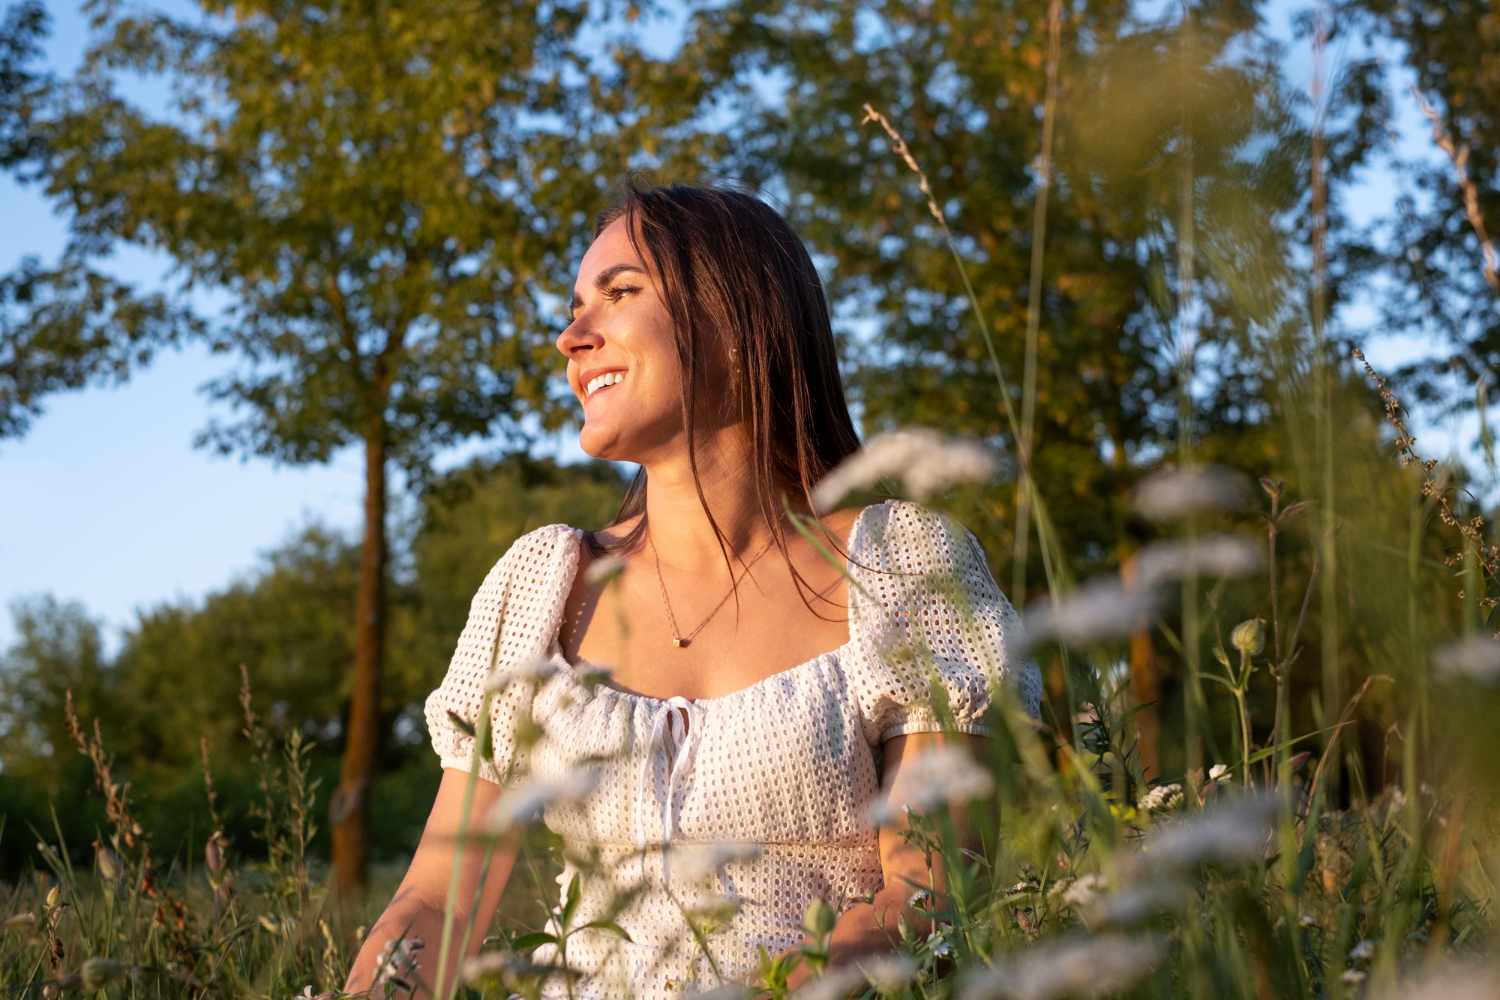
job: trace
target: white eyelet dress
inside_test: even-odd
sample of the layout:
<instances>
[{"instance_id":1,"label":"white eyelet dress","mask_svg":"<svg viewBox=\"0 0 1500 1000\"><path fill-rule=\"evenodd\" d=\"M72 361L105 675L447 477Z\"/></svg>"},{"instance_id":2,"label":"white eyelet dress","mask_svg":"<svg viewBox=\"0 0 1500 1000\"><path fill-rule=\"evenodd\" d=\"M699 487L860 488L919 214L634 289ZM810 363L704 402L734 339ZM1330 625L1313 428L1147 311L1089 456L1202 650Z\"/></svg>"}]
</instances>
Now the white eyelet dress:
<instances>
[{"instance_id":1,"label":"white eyelet dress","mask_svg":"<svg viewBox=\"0 0 1500 1000\"><path fill-rule=\"evenodd\" d=\"M774 956L800 942L806 906L823 896L839 911L874 894L884 885L876 836L865 817L879 790L878 755L881 742L902 734L945 730L985 735L993 690L1003 680L1032 715L1038 714L1042 683L1034 662L1007 660L1004 640L1018 624L971 533L915 503L892 501L861 510L848 539L850 634L847 644L728 695L711 699L657 699L591 683L564 659L556 637L578 562L583 533L563 525L541 528L519 539L490 572L477 594L446 677L426 701L426 721L442 766L467 771L475 740L452 723L449 711L472 722L479 713L493 651L500 671L549 660L539 681L510 683L491 702L495 760L479 762L481 776L492 781L560 783L587 767L599 779L586 799L548 804L544 821L564 842L563 891L581 873L571 928L611 918L630 938L606 928L573 931L563 948L538 947L535 960L576 971L572 995L583 998L673 998L753 975L762 948ZM754 846L716 871L703 860L709 844ZM952 718L946 725L934 709L930 678L940 680ZM511 735L527 719L538 738L522 748ZM543 992L549 997L569 994L559 976Z\"/></svg>"}]
</instances>

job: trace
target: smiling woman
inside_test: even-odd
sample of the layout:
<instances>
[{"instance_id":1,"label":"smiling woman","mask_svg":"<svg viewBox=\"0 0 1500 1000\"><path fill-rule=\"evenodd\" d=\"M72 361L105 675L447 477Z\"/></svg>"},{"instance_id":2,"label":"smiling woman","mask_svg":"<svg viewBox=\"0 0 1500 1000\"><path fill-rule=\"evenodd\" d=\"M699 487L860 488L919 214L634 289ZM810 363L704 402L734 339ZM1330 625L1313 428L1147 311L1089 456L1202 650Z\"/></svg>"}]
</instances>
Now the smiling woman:
<instances>
[{"instance_id":1,"label":"smiling woman","mask_svg":"<svg viewBox=\"0 0 1500 1000\"><path fill-rule=\"evenodd\" d=\"M594 532L556 524L527 534L501 557L475 598L446 679L426 702L432 741L446 772L412 868L357 959L348 989L370 988L383 954L416 955L401 939L446 942L410 984L447 995L463 956L477 950L490 917L516 858L506 839L487 866L483 847L458 848L461 831L493 843L495 815L508 823L544 808L546 824L564 840L563 903L530 960L544 996L664 998L760 975L760 957L797 948L809 906L826 901L834 967L896 946L900 928L927 933L913 891L943 892L943 870L904 838L903 804L924 802L902 762L941 743L962 744L988 734L995 686L1009 679L1034 713L1041 689L1034 665L1008 660L1005 641L1016 622L971 534L916 504L891 502L814 516L809 497L817 483L859 446L841 386L823 287L803 245L777 213L750 195L720 188L632 188L602 218L577 275L569 325L556 340L584 414L579 443L591 455L642 466L614 522ZM870 825L884 783L883 826Z\"/></svg>"}]
</instances>

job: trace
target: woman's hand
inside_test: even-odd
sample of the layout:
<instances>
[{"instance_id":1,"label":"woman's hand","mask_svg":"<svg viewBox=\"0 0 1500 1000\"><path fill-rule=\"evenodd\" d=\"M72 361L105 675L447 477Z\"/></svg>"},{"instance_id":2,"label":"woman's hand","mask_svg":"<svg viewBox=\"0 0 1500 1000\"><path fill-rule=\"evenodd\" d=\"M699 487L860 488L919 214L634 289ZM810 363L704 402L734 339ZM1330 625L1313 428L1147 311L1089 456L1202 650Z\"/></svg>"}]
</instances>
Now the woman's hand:
<instances>
[{"instance_id":1,"label":"woman's hand","mask_svg":"<svg viewBox=\"0 0 1500 1000\"><path fill-rule=\"evenodd\" d=\"M495 851L484 886L479 885L488 838L476 837L468 842L460 858L456 842L461 825L468 773L445 769L431 813L410 866L392 900L368 934L356 958L343 991L349 994L375 989L383 956L403 942L422 941L416 948L405 948L412 962L405 970L391 969L384 975L397 975L413 984L413 996L430 997L437 979L436 972L451 876L455 865L459 866L459 886L447 966L443 976L444 994L451 996L464 960L478 952L515 861L517 850L513 841L502 842ZM467 829L476 834L499 797L499 787L488 780L477 779ZM479 899L474 932L469 935L468 948L460 952L476 895Z\"/></svg>"},{"instance_id":2,"label":"woman's hand","mask_svg":"<svg viewBox=\"0 0 1500 1000\"><path fill-rule=\"evenodd\" d=\"M883 744L885 784L889 800L900 820L879 829L879 850L885 886L868 902L852 906L839 915L829 940L828 969L848 964L860 958L894 950L901 945L900 925L903 920L913 936L924 937L931 932L931 917L911 904L913 896L922 888L938 894L947 890L942 856L932 854L930 876L926 852L905 841L904 834L909 825L903 807L920 798L911 786L910 769L901 764L928 749L954 740L976 752L981 742L979 737L936 733L921 733L893 738ZM814 972L804 963L797 964L788 978L788 989L795 989L811 979ZM967 843L966 817L956 811L953 816L961 844Z\"/></svg>"}]
</instances>

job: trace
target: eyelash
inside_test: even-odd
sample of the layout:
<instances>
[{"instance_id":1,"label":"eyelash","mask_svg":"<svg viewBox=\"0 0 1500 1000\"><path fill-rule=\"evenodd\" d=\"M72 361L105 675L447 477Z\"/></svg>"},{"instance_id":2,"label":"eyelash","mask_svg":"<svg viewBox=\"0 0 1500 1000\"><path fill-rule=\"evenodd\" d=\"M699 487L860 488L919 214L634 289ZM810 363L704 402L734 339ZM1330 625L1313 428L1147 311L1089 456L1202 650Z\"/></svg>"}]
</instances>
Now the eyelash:
<instances>
[{"instance_id":1,"label":"eyelash","mask_svg":"<svg viewBox=\"0 0 1500 1000\"><path fill-rule=\"evenodd\" d=\"M611 287L602 291L601 295L612 304L616 303L626 295L640 291L640 286L619 285ZM568 316L570 323L576 319L576 314L570 309Z\"/></svg>"}]
</instances>

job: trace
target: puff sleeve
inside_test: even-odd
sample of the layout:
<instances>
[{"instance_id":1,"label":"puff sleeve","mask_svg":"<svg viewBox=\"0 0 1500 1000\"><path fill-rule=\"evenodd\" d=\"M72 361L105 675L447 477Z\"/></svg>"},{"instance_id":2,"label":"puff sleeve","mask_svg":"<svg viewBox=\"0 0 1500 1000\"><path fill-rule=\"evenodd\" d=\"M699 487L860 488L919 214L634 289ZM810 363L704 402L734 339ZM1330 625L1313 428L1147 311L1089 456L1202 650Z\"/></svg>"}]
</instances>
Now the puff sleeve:
<instances>
[{"instance_id":1,"label":"puff sleeve","mask_svg":"<svg viewBox=\"0 0 1500 1000\"><path fill-rule=\"evenodd\" d=\"M432 745L443 767L468 772L474 759L474 738L454 724L449 711L472 725L477 722L492 664L507 669L545 656L556 629L549 633L544 623L555 622L577 562L575 533L564 525L555 525L533 531L515 542L490 571L472 600L468 618L443 681L425 700L425 716ZM480 759L480 777L499 783L506 774L524 773L525 762L516 755L514 735L518 721L530 715L533 685L515 682L504 687L491 702L494 763Z\"/></svg>"},{"instance_id":2,"label":"puff sleeve","mask_svg":"<svg viewBox=\"0 0 1500 1000\"><path fill-rule=\"evenodd\" d=\"M982 550L973 535L944 516L913 503L892 501L865 509L856 523L849 545L851 660L848 672L859 707L867 741L874 745L896 736L943 729L931 680L938 680L958 731L977 734L989 734L992 689L1007 683L1033 717L1040 711L1041 679L1035 663L1008 655L1005 641L1019 633L1018 617L989 572Z\"/></svg>"}]
</instances>

